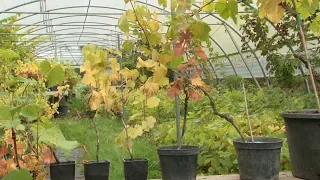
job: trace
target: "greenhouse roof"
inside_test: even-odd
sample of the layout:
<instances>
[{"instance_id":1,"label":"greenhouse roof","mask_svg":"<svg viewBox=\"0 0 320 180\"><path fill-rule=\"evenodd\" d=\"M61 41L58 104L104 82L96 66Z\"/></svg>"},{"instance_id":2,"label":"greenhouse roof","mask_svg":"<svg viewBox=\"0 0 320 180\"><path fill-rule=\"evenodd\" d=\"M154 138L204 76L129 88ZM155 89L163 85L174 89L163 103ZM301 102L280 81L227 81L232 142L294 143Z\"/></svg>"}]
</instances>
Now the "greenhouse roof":
<instances>
[{"instance_id":1,"label":"greenhouse roof","mask_svg":"<svg viewBox=\"0 0 320 180\"><path fill-rule=\"evenodd\" d=\"M24 0L0 0L0 19L2 19L16 14L20 14L15 26L22 26L18 35L25 35L25 40L18 42L24 45L29 42L40 42L36 49L35 55L40 60L46 58L54 58L61 62L67 60L71 61L74 66L82 65L83 59L81 52L81 47L88 44L93 44L118 48L119 46L126 37L118 28L118 20L123 13L130 7L130 2L126 5L123 0ZM265 77L270 76L265 69L266 63L264 58L260 58L258 54L250 46L251 52L242 52L241 49L242 44L241 39L241 34L238 29L239 24L243 23L238 17L238 25L234 24L232 21L222 19L216 12L211 13L200 13L201 19L210 25L212 30L210 34L214 50L223 58L224 67L219 69L215 69L215 65L211 64L212 70L224 72L229 75L240 75L244 77ZM163 24L163 32L166 28L165 23L170 15L170 10L159 6L157 0L143 0L135 2L146 6L152 11L156 11L159 17L159 21ZM36 28L27 34L23 34L28 28ZM44 36L48 38L39 40L35 38ZM240 7L239 14L248 13L243 11ZM194 4L195 7L200 7L200 4ZM247 56L251 56L248 60Z\"/></svg>"}]
</instances>

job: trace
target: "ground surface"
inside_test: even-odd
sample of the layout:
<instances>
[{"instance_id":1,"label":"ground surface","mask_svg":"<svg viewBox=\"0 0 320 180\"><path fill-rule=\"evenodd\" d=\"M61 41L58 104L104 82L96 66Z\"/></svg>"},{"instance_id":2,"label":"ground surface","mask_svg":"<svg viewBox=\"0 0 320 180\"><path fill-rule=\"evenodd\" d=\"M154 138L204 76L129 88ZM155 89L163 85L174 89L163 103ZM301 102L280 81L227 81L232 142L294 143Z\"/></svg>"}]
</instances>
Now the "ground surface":
<instances>
[{"instance_id":1,"label":"ground surface","mask_svg":"<svg viewBox=\"0 0 320 180\"><path fill-rule=\"evenodd\" d=\"M87 119L75 120L71 118L67 118L63 119L59 119L55 121L60 127L62 131L68 140L75 140L83 145L81 153L77 150L72 153L70 160L77 160L77 172L78 176L82 174L83 170L83 166L82 164L83 160L94 160L96 152L96 138L94 129L91 121ZM129 155L119 147L115 145L115 140L119 133L122 129L121 123L116 119L112 119L98 118L96 122L100 132L100 160L108 160L111 162L110 167L110 180L119 180L124 179L123 174L123 164L122 160L129 157ZM159 160L158 161L157 149L155 145L151 145L147 140L147 138L142 137L134 141L134 145L133 149L135 158L147 158L149 161L149 179L155 179L160 177ZM63 158L64 158L64 154L60 154Z\"/></svg>"}]
</instances>

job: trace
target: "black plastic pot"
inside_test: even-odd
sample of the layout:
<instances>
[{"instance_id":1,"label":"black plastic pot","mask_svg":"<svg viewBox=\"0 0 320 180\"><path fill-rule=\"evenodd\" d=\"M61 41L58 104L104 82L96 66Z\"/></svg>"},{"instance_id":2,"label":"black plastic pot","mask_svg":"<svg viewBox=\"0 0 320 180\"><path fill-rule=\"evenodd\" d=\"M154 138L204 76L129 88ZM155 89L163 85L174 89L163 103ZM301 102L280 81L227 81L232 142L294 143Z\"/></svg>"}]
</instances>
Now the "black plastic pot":
<instances>
[{"instance_id":1,"label":"black plastic pot","mask_svg":"<svg viewBox=\"0 0 320 180\"><path fill-rule=\"evenodd\" d=\"M234 139L233 143L236 149L240 178L242 180L279 180L280 160L281 148L283 143L282 139L274 138L260 137L256 137L253 144L251 138L244 139L248 142L243 142L242 138L238 139Z\"/></svg>"},{"instance_id":2,"label":"black plastic pot","mask_svg":"<svg viewBox=\"0 0 320 180\"><path fill-rule=\"evenodd\" d=\"M286 130L289 148L289 152L292 166L292 173L295 177L312 180L320 180L320 118L320 114L315 110L301 110L299 111L294 111L282 113L281 114L285 121Z\"/></svg>"},{"instance_id":3,"label":"black plastic pot","mask_svg":"<svg viewBox=\"0 0 320 180\"><path fill-rule=\"evenodd\" d=\"M50 91L58 91L58 86L54 86L48 89L52 90Z\"/></svg>"},{"instance_id":4,"label":"black plastic pot","mask_svg":"<svg viewBox=\"0 0 320 180\"><path fill-rule=\"evenodd\" d=\"M147 180L148 176L148 160L146 159L124 159L124 170L125 180Z\"/></svg>"},{"instance_id":5,"label":"black plastic pot","mask_svg":"<svg viewBox=\"0 0 320 180\"><path fill-rule=\"evenodd\" d=\"M177 148L177 146L170 146L166 147L162 147L158 148L158 155L159 155L161 171L163 180L196 180L197 170L197 163L198 155L200 152L200 148L196 146L184 146L180 149Z\"/></svg>"},{"instance_id":6,"label":"black plastic pot","mask_svg":"<svg viewBox=\"0 0 320 180\"><path fill-rule=\"evenodd\" d=\"M59 105L58 109L59 115L64 116L62 115L67 115L68 113L68 109L69 111L68 106L69 105Z\"/></svg>"},{"instance_id":7,"label":"black plastic pot","mask_svg":"<svg viewBox=\"0 0 320 180\"><path fill-rule=\"evenodd\" d=\"M109 174L110 162L108 161L98 161L100 162L94 161L84 162L84 170L85 180L108 180L109 178Z\"/></svg>"},{"instance_id":8,"label":"black plastic pot","mask_svg":"<svg viewBox=\"0 0 320 180\"><path fill-rule=\"evenodd\" d=\"M61 162L58 164L56 163L50 164L50 176L51 180L74 180L75 178L75 161L70 161L66 162Z\"/></svg>"}]
</instances>

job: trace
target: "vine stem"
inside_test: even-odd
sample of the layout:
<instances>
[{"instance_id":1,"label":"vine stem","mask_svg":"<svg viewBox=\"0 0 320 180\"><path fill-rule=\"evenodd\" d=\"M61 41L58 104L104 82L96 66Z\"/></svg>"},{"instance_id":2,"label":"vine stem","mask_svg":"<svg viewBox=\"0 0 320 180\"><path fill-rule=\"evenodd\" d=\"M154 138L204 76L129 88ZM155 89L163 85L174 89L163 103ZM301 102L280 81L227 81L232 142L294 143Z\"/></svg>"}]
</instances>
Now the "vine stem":
<instances>
[{"instance_id":1,"label":"vine stem","mask_svg":"<svg viewBox=\"0 0 320 180\"><path fill-rule=\"evenodd\" d=\"M216 106L215 101L211 95L202 87L198 86L198 87L205 95L206 96L207 96L210 102L210 104L213 110L213 113L218 116L224 119L230 123L236 130L240 136L243 141L245 142L244 136L243 135L240 130L240 129L234 121L233 117L229 114L225 114L221 113L218 111Z\"/></svg>"},{"instance_id":2,"label":"vine stem","mask_svg":"<svg viewBox=\"0 0 320 180\"><path fill-rule=\"evenodd\" d=\"M298 23L300 35L303 46L307 60L308 69L309 71L312 84L315 96L316 96L316 100L318 108L318 113L320 113L320 104L319 97L315 81L313 72L311 67L310 56L309 54L306 40L302 25L299 20L299 16L297 12L296 15L296 20ZM296 5L296 4L295 0L292 0L293 5L295 10L297 10Z\"/></svg>"},{"instance_id":3,"label":"vine stem","mask_svg":"<svg viewBox=\"0 0 320 180\"><path fill-rule=\"evenodd\" d=\"M253 135L251 122L249 114L248 105L247 98L246 89L244 83L242 83L242 86L244 95L245 107L247 118L250 131L250 135L251 137L252 143L254 143L254 139Z\"/></svg>"},{"instance_id":4,"label":"vine stem","mask_svg":"<svg viewBox=\"0 0 320 180\"><path fill-rule=\"evenodd\" d=\"M185 88L184 90L185 95L184 108L184 114L183 125L181 137L181 143L182 145L183 138L186 131L187 116L188 112L188 106L189 94L187 90ZM179 148L181 148L180 146Z\"/></svg>"},{"instance_id":5,"label":"vine stem","mask_svg":"<svg viewBox=\"0 0 320 180\"><path fill-rule=\"evenodd\" d=\"M127 148L130 155L131 160L133 160L133 154L130 149L129 146L129 142L128 129L124 119L122 115L121 119L125 130L126 138L126 140L128 148Z\"/></svg>"},{"instance_id":6,"label":"vine stem","mask_svg":"<svg viewBox=\"0 0 320 180\"><path fill-rule=\"evenodd\" d=\"M146 39L146 40L148 44L149 49L150 47L150 43L148 39L147 35L144 28L142 26L140 22L139 23L139 19L137 15L136 11L132 2L132 0L129 0L132 8L133 10L138 23L138 24L142 30Z\"/></svg>"},{"instance_id":7,"label":"vine stem","mask_svg":"<svg viewBox=\"0 0 320 180\"><path fill-rule=\"evenodd\" d=\"M58 158L56 153L51 146L48 146L48 147L52 153L54 157L57 164L60 164L59 158Z\"/></svg>"},{"instance_id":8,"label":"vine stem","mask_svg":"<svg viewBox=\"0 0 320 180\"><path fill-rule=\"evenodd\" d=\"M97 162L99 162L99 158L100 144L100 133L99 133L95 119L96 118L93 118L91 119L96 133L96 158Z\"/></svg>"},{"instance_id":9,"label":"vine stem","mask_svg":"<svg viewBox=\"0 0 320 180\"><path fill-rule=\"evenodd\" d=\"M16 138L16 134L14 128L10 129L12 130L12 138L14 146L15 156L16 165L19 170L20 168L18 156L17 147Z\"/></svg>"}]
</instances>

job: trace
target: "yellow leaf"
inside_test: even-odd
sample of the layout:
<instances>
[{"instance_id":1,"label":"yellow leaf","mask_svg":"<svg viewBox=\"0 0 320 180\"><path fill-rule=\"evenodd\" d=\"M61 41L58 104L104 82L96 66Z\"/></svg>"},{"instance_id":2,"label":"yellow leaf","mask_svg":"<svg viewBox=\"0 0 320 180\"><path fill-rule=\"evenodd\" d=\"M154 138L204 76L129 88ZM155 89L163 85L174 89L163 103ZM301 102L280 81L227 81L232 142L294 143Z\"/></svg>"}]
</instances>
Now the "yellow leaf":
<instances>
[{"instance_id":1,"label":"yellow leaf","mask_svg":"<svg viewBox=\"0 0 320 180\"><path fill-rule=\"evenodd\" d=\"M152 97L147 100L147 104L148 108L153 108L159 106L160 100L160 99L156 97Z\"/></svg>"},{"instance_id":2,"label":"yellow leaf","mask_svg":"<svg viewBox=\"0 0 320 180\"><path fill-rule=\"evenodd\" d=\"M200 76L198 76L191 79L191 81L192 85L195 86L203 86L203 82Z\"/></svg>"},{"instance_id":3,"label":"yellow leaf","mask_svg":"<svg viewBox=\"0 0 320 180\"><path fill-rule=\"evenodd\" d=\"M86 73L83 78L82 81L83 84L88 85L95 87L96 87L96 81L91 72L86 72Z\"/></svg>"},{"instance_id":4,"label":"yellow leaf","mask_svg":"<svg viewBox=\"0 0 320 180\"><path fill-rule=\"evenodd\" d=\"M92 99L91 97L92 100L90 106L91 110L96 110L98 109L100 105L102 100L101 95L100 93L94 90L93 91L91 95L92 95Z\"/></svg>"},{"instance_id":5,"label":"yellow leaf","mask_svg":"<svg viewBox=\"0 0 320 180\"><path fill-rule=\"evenodd\" d=\"M159 84L157 83L152 82L150 79L144 84L146 85L142 86L140 90L141 90L148 96L152 96L158 93L159 88Z\"/></svg>"},{"instance_id":6,"label":"yellow leaf","mask_svg":"<svg viewBox=\"0 0 320 180\"><path fill-rule=\"evenodd\" d=\"M165 64L166 64L172 60L173 58L173 56L172 55L164 54L160 54L159 59L160 63Z\"/></svg>"},{"instance_id":7,"label":"yellow leaf","mask_svg":"<svg viewBox=\"0 0 320 180\"><path fill-rule=\"evenodd\" d=\"M158 54L157 50L153 49L152 54L152 60L156 62L158 62L159 56L159 52Z\"/></svg>"},{"instance_id":8,"label":"yellow leaf","mask_svg":"<svg viewBox=\"0 0 320 180\"><path fill-rule=\"evenodd\" d=\"M128 9L130 10L127 10L126 14L129 21L131 21L133 23L137 22L136 21L136 17L134 11L132 9Z\"/></svg>"},{"instance_id":9,"label":"yellow leaf","mask_svg":"<svg viewBox=\"0 0 320 180\"><path fill-rule=\"evenodd\" d=\"M152 32L157 32L159 30L160 26L159 22L155 21L156 20L151 20L149 23L149 27Z\"/></svg>"},{"instance_id":10,"label":"yellow leaf","mask_svg":"<svg viewBox=\"0 0 320 180\"><path fill-rule=\"evenodd\" d=\"M147 124L149 128L153 128L156 121L156 119L152 116L150 116L146 118Z\"/></svg>"},{"instance_id":11,"label":"yellow leaf","mask_svg":"<svg viewBox=\"0 0 320 180\"><path fill-rule=\"evenodd\" d=\"M267 16L271 21L275 23L279 23L281 20L284 14L285 10L285 9L280 6L277 6L275 11L273 13L267 14Z\"/></svg>"},{"instance_id":12,"label":"yellow leaf","mask_svg":"<svg viewBox=\"0 0 320 180\"><path fill-rule=\"evenodd\" d=\"M158 64L155 66L154 72L154 76L155 80L159 80L165 77L166 77L167 73L167 69L164 65L156 63Z\"/></svg>"},{"instance_id":13,"label":"yellow leaf","mask_svg":"<svg viewBox=\"0 0 320 180\"><path fill-rule=\"evenodd\" d=\"M154 67L156 64L157 63L152 60L149 60L145 61L140 58L142 57L138 57L137 69L138 68L145 67L150 68Z\"/></svg>"}]
</instances>

